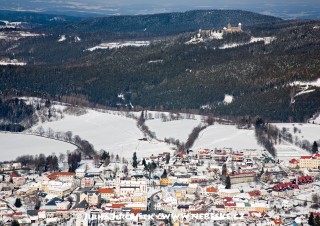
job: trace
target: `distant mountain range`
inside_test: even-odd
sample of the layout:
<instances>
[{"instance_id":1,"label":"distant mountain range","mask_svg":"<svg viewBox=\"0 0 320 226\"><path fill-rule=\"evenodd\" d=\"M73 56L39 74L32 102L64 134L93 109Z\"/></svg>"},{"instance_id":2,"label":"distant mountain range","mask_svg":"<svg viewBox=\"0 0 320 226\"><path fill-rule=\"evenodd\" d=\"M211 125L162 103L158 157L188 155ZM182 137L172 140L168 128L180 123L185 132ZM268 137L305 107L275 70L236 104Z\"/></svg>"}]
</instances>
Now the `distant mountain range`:
<instances>
[{"instance_id":1,"label":"distant mountain range","mask_svg":"<svg viewBox=\"0 0 320 226\"><path fill-rule=\"evenodd\" d=\"M168 35L173 35L185 32L194 31L198 29L221 29L229 23L236 25L240 22L247 26L269 22L281 21L281 19L272 16L268 16L250 12L238 10L196 10L192 11L188 11L183 13L166 13L147 15L123 16L117 16L101 17L90 19L77 23L68 23L53 27L48 27L49 32L56 32L72 34L87 33L111 32L126 33L136 32L138 33L151 34L159 36Z\"/></svg>"},{"instance_id":2,"label":"distant mountain range","mask_svg":"<svg viewBox=\"0 0 320 226\"><path fill-rule=\"evenodd\" d=\"M320 18L320 6L318 0L292 1L263 0L259 1L251 0L243 0L239 1L233 0L218 0L214 1L210 0L186 1L177 0L168 2L159 0L147 1L148 0L130 1L126 0L110 1L107 2L98 0L72 0L74 1L62 0L57 1L49 0L2 0L1 2L0 9L19 11L28 11L39 12L49 14L71 15L73 16L90 17L116 15L128 15L149 14L175 12L179 12L191 10L216 9L222 9L226 10L235 9L246 10L264 14L276 16L285 19L310 18Z\"/></svg>"},{"instance_id":3,"label":"distant mountain range","mask_svg":"<svg viewBox=\"0 0 320 226\"><path fill-rule=\"evenodd\" d=\"M0 12L0 20L27 22L32 29L2 27L0 43L0 91L3 96L22 95L47 97L80 104L96 105L120 108L140 108L178 110L209 113L226 116L239 117L260 115L271 120L290 121L288 120L302 121L320 110L320 89L315 82L320 76L320 20L295 20L289 21L278 18L240 10L196 10L183 13L168 13L149 15L125 16L113 16L97 18L62 17L55 21L56 15L23 14L22 12L8 16L8 12ZM222 30L229 24L236 26L242 22L242 32L230 32ZM297 81L310 83L310 85L295 85Z\"/></svg>"}]
</instances>

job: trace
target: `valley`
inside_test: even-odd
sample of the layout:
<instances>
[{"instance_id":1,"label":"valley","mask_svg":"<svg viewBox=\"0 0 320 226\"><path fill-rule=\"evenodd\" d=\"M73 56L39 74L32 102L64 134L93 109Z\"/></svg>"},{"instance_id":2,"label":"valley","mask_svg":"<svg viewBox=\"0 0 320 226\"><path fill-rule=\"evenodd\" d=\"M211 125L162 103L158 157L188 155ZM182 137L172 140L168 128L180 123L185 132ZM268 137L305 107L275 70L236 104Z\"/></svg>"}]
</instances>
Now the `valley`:
<instances>
[{"instance_id":1,"label":"valley","mask_svg":"<svg viewBox=\"0 0 320 226\"><path fill-rule=\"evenodd\" d=\"M115 8L113 4L99 8L94 5L99 1L87 2L83 0L70 2L62 1L33 1L28 5L18 3L19 11L0 10L0 225L16 226L20 225L103 226L115 225L174 226L188 225L192 226L215 225L223 226L320 225L319 201L320 171L319 137L320 125L320 21L317 17L317 4L310 10L305 11L307 4L295 9L297 3L291 4L284 12L282 2L272 12L266 11L271 5L265 6L262 14L241 10L212 9L172 12L164 4L161 13L151 14L158 11L158 6L146 12L140 4L138 15L131 15L137 9ZM33 7L35 3L41 7L28 12L19 9ZM100 16L105 10L109 12L107 16ZM60 5L64 2L69 11ZM49 4L52 11L45 9ZM64 11L68 16L61 15Z\"/></svg>"}]
</instances>

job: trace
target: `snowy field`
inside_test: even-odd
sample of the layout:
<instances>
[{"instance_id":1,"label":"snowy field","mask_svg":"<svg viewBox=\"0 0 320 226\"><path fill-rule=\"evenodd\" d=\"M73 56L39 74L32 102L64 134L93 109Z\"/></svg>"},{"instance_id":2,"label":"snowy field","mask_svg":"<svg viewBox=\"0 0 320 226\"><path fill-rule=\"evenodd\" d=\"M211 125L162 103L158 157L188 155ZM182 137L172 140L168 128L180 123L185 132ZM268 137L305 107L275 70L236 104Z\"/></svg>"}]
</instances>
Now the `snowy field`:
<instances>
[{"instance_id":1,"label":"snowy field","mask_svg":"<svg viewBox=\"0 0 320 226\"><path fill-rule=\"evenodd\" d=\"M276 148L277 154L276 159L282 160L283 161L287 164L293 158L298 159L302 156L311 155L308 152L294 145L293 145L287 144L289 145L275 145L275 150Z\"/></svg>"},{"instance_id":2,"label":"snowy field","mask_svg":"<svg viewBox=\"0 0 320 226\"><path fill-rule=\"evenodd\" d=\"M286 128L288 132L289 132L294 136L292 137L297 137L301 140L308 140L311 144L312 142L320 140L320 126L319 124L303 123L274 123L273 125L277 126L278 129L281 130L284 128Z\"/></svg>"},{"instance_id":3,"label":"snowy field","mask_svg":"<svg viewBox=\"0 0 320 226\"><path fill-rule=\"evenodd\" d=\"M239 43L235 43L225 44L220 47L219 48L219 49L223 49L234 48L240 46L247 45L252 43L256 43L262 41L263 41L265 45L267 45L272 44L270 43L276 39L275 37L251 37L250 41L249 42Z\"/></svg>"},{"instance_id":4,"label":"snowy field","mask_svg":"<svg viewBox=\"0 0 320 226\"><path fill-rule=\"evenodd\" d=\"M313 121L315 123L320 125L320 116L316 117Z\"/></svg>"},{"instance_id":5,"label":"snowy field","mask_svg":"<svg viewBox=\"0 0 320 226\"><path fill-rule=\"evenodd\" d=\"M9 59L3 59L1 60L0 61L0 65L12 65L23 66L27 64L25 62L21 62L16 59L11 59L13 60Z\"/></svg>"},{"instance_id":6,"label":"snowy field","mask_svg":"<svg viewBox=\"0 0 320 226\"><path fill-rule=\"evenodd\" d=\"M97 46L87 49L89 51L93 51L99 49L115 49L125 47L131 46L132 47L138 47L151 45L149 41L128 41L126 42L122 42L106 43L102 43Z\"/></svg>"},{"instance_id":7,"label":"snowy field","mask_svg":"<svg viewBox=\"0 0 320 226\"><path fill-rule=\"evenodd\" d=\"M16 159L16 157L23 155L34 155L42 153L46 155L49 155L53 153L57 155L60 153L66 153L67 149L68 150L72 151L77 148L71 144L59 141L31 135L27 135L6 133L0 133L0 161L7 161Z\"/></svg>"},{"instance_id":8,"label":"snowy field","mask_svg":"<svg viewBox=\"0 0 320 226\"><path fill-rule=\"evenodd\" d=\"M62 42L66 40L66 36L64 35L60 35L62 36L59 36L58 42Z\"/></svg>"},{"instance_id":9,"label":"snowy field","mask_svg":"<svg viewBox=\"0 0 320 226\"><path fill-rule=\"evenodd\" d=\"M319 79L312 81L297 81L290 83L290 86L297 86L310 87L308 86L315 87L320 87L320 77Z\"/></svg>"},{"instance_id":10,"label":"snowy field","mask_svg":"<svg viewBox=\"0 0 320 226\"><path fill-rule=\"evenodd\" d=\"M32 37L36 37L41 36L41 34L33 33L25 31L11 31L9 32L0 32L0 40L18 40L22 38Z\"/></svg>"},{"instance_id":11,"label":"snowy field","mask_svg":"<svg viewBox=\"0 0 320 226\"><path fill-rule=\"evenodd\" d=\"M192 132L193 128L197 127L201 122L201 118L199 115L195 115L193 119L184 119L168 121L164 122L160 119L146 120L146 124L149 128L151 131L155 132L158 139L163 140L166 138L172 138L177 139L181 142L186 142L190 133Z\"/></svg>"},{"instance_id":12,"label":"snowy field","mask_svg":"<svg viewBox=\"0 0 320 226\"><path fill-rule=\"evenodd\" d=\"M249 149L256 149L260 150L263 149L256 141L255 134L254 130L237 129L235 125L226 125L216 124L211 126L200 132L198 139L195 142L192 148L196 150L200 148L207 148L211 149L218 148L222 148L226 147L236 149L234 150Z\"/></svg>"},{"instance_id":13,"label":"snowy field","mask_svg":"<svg viewBox=\"0 0 320 226\"><path fill-rule=\"evenodd\" d=\"M48 122L36 125L31 129L35 130L41 125L46 130L49 128L53 129L55 132L60 131L65 132L72 131L73 135L77 135L84 139L88 140L94 147L98 151L102 149L117 154L121 157L132 158L133 152L137 152L138 157L146 157L155 154L171 150L170 146L164 143L153 140L144 141L139 139L145 138L143 134L136 125L136 120L120 115L116 112L105 113L92 110L88 110L88 113L80 116L75 116L67 115L62 119L58 121Z\"/></svg>"}]
</instances>

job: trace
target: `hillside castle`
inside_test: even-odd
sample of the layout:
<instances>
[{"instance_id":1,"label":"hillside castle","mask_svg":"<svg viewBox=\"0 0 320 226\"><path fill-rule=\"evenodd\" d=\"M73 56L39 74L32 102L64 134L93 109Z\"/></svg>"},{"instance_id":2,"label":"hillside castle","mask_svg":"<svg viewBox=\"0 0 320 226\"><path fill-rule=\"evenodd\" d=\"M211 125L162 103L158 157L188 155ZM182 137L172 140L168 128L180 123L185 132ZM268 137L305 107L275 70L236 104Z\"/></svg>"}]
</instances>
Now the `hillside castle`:
<instances>
[{"instance_id":1,"label":"hillside castle","mask_svg":"<svg viewBox=\"0 0 320 226\"><path fill-rule=\"evenodd\" d=\"M211 30L215 33L229 33L242 32L242 25L240 22L237 27L232 27L232 26L229 22L226 28L225 26L222 30Z\"/></svg>"},{"instance_id":2,"label":"hillside castle","mask_svg":"<svg viewBox=\"0 0 320 226\"><path fill-rule=\"evenodd\" d=\"M232 27L232 26L229 22L226 28L225 26L223 29L219 29L215 30L216 29L210 30L202 30L200 29L197 34L188 41L187 40L186 44L195 44L201 42L203 42L205 38L217 39L221 39L223 38L223 34L228 33L235 33L242 32L242 25L240 22L237 27Z\"/></svg>"},{"instance_id":3,"label":"hillside castle","mask_svg":"<svg viewBox=\"0 0 320 226\"><path fill-rule=\"evenodd\" d=\"M237 27L232 27L230 23L229 22L227 28L222 29L226 32L241 32L242 30L242 25L240 22Z\"/></svg>"},{"instance_id":4,"label":"hillside castle","mask_svg":"<svg viewBox=\"0 0 320 226\"><path fill-rule=\"evenodd\" d=\"M243 31L242 29L242 25L240 22L237 27L232 27L232 26L229 22L226 28L225 26L223 29L219 29L215 30L216 29L210 30L205 30L206 33L210 33L211 35L215 34L232 33L242 32Z\"/></svg>"}]
</instances>

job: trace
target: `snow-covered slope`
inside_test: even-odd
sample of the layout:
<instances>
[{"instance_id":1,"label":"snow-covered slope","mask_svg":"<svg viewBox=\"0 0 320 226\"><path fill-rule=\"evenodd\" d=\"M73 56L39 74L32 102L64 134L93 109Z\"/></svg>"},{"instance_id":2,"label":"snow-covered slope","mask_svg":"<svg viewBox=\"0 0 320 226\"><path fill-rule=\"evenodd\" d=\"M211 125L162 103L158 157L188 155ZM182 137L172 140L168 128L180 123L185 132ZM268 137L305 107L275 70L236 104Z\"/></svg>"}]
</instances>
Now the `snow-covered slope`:
<instances>
[{"instance_id":1,"label":"snow-covered slope","mask_svg":"<svg viewBox=\"0 0 320 226\"><path fill-rule=\"evenodd\" d=\"M0 65L12 65L23 66L27 64L25 62L21 62L16 59L11 59L13 60L9 59L0 59Z\"/></svg>"},{"instance_id":2,"label":"snow-covered slope","mask_svg":"<svg viewBox=\"0 0 320 226\"><path fill-rule=\"evenodd\" d=\"M237 43L231 43L225 44L219 47L219 49L223 49L234 48L236 47L245 45L258 42L263 41L265 45L267 45L272 44L270 43L276 39L275 37L251 37L251 40L249 42Z\"/></svg>"},{"instance_id":3,"label":"snow-covered slope","mask_svg":"<svg viewBox=\"0 0 320 226\"><path fill-rule=\"evenodd\" d=\"M94 148L99 151L101 149L118 154L122 157L132 158L133 152L137 152L138 157L144 157L170 150L170 146L164 143L154 140L148 141L138 140L144 137L143 133L136 126L136 120L121 115L117 112L104 113L93 110L89 110L86 114L79 116L75 116L67 115L59 121L47 122L35 126L31 129L35 130L41 125L46 131L49 127L55 131L61 131L65 132L70 131L75 135L77 135L93 144Z\"/></svg>"},{"instance_id":4,"label":"snow-covered slope","mask_svg":"<svg viewBox=\"0 0 320 226\"><path fill-rule=\"evenodd\" d=\"M147 46L151 43L148 41L128 41L126 42L120 42L106 43L102 43L97 46L87 49L89 51L93 51L99 49L115 49L125 47L131 46L132 47L136 47Z\"/></svg>"},{"instance_id":5,"label":"snow-covered slope","mask_svg":"<svg viewBox=\"0 0 320 226\"><path fill-rule=\"evenodd\" d=\"M320 140L320 126L319 124L303 123L275 123L272 125L276 125L279 130L281 130L284 128L295 137L297 137L301 140L307 140L312 143L312 142Z\"/></svg>"},{"instance_id":6,"label":"snow-covered slope","mask_svg":"<svg viewBox=\"0 0 320 226\"><path fill-rule=\"evenodd\" d=\"M320 78L314 81L297 81L290 83L290 86L301 86L299 87L303 86L304 87L309 86L320 87Z\"/></svg>"},{"instance_id":7,"label":"snow-covered slope","mask_svg":"<svg viewBox=\"0 0 320 226\"><path fill-rule=\"evenodd\" d=\"M183 119L167 121L162 121L160 118L146 121L146 125L148 126L150 130L156 133L157 138L163 140L166 138L172 138L177 139L181 142L186 142L187 139L193 128L197 127L201 122L201 118L199 115L195 115L194 118L187 119Z\"/></svg>"},{"instance_id":8,"label":"snow-covered slope","mask_svg":"<svg viewBox=\"0 0 320 226\"><path fill-rule=\"evenodd\" d=\"M60 153L64 153L68 150L72 151L77 148L73 145L68 143L36 136L32 135L17 134L5 133L0 133L0 161L8 161L13 160L17 157L23 155L34 155L42 153L46 155L49 155L53 153L57 155Z\"/></svg>"},{"instance_id":9,"label":"snow-covered slope","mask_svg":"<svg viewBox=\"0 0 320 226\"><path fill-rule=\"evenodd\" d=\"M59 36L58 42L62 42L66 40L66 36L64 35L60 35L62 36Z\"/></svg>"},{"instance_id":10,"label":"snow-covered slope","mask_svg":"<svg viewBox=\"0 0 320 226\"><path fill-rule=\"evenodd\" d=\"M308 152L294 145L286 144L282 144L280 145L275 145L275 149L277 150L277 154L276 159L282 160L283 161L287 164L293 158L298 159L301 157L299 156L311 155Z\"/></svg>"},{"instance_id":11,"label":"snow-covered slope","mask_svg":"<svg viewBox=\"0 0 320 226\"><path fill-rule=\"evenodd\" d=\"M41 34L33 33L25 31L11 31L9 32L0 32L0 40L18 40L22 38L32 37L36 37L41 36Z\"/></svg>"},{"instance_id":12,"label":"snow-covered slope","mask_svg":"<svg viewBox=\"0 0 320 226\"><path fill-rule=\"evenodd\" d=\"M303 95L309 93L315 92L316 90L312 88L316 87L320 87L320 78L314 81L295 81L289 84L290 86L294 86L297 87L297 93L291 99L291 104L294 104L295 102L295 97Z\"/></svg>"},{"instance_id":13,"label":"snow-covered slope","mask_svg":"<svg viewBox=\"0 0 320 226\"><path fill-rule=\"evenodd\" d=\"M210 149L227 147L232 148L236 150L247 149L264 149L259 144L258 146L255 136L254 130L237 129L236 126L230 125L225 125L217 124L210 126L201 132L200 131L199 138L195 142L192 148L194 149L203 148L208 148Z\"/></svg>"},{"instance_id":14,"label":"snow-covered slope","mask_svg":"<svg viewBox=\"0 0 320 226\"><path fill-rule=\"evenodd\" d=\"M309 121L316 123L314 124L319 124L320 126L320 115L317 116L313 119Z\"/></svg>"}]
</instances>

